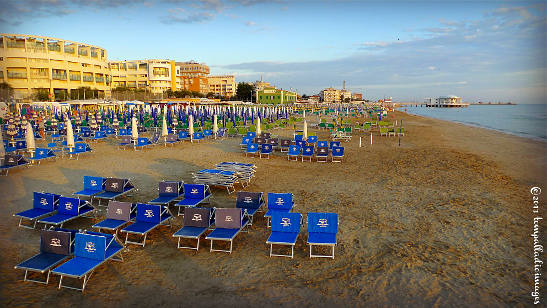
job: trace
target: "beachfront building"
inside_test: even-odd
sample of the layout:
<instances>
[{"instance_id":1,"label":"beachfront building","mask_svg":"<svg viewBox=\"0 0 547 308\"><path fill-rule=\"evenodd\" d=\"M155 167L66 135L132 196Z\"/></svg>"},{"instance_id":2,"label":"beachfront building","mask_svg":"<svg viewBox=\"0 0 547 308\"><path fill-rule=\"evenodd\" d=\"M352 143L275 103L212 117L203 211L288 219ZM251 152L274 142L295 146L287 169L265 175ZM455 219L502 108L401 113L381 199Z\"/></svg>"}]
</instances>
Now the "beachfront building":
<instances>
[{"instance_id":1,"label":"beachfront building","mask_svg":"<svg viewBox=\"0 0 547 308\"><path fill-rule=\"evenodd\" d=\"M359 101L363 100L363 98L362 93L357 93L355 92L351 94L351 99L355 101Z\"/></svg>"},{"instance_id":2,"label":"beachfront building","mask_svg":"<svg viewBox=\"0 0 547 308\"><path fill-rule=\"evenodd\" d=\"M259 81L255 81L254 86L256 91L260 91L266 88L270 88L272 87L270 83L268 82L262 81L262 79Z\"/></svg>"},{"instance_id":3,"label":"beachfront building","mask_svg":"<svg viewBox=\"0 0 547 308\"><path fill-rule=\"evenodd\" d=\"M470 104L464 103L462 103L462 98L454 95L449 95L451 96L442 96L438 98L432 99L434 98L426 98L425 97L424 102L427 107L466 107Z\"/></svg>"},{"instance_id":4,"label":"beachfront building","mask_svg":"<svg viewBox=\"0 0 547 308\"><path fill-rule=\"evenodd\" d=\"M235 95L237 88L234 75L221 75L217 76L208 76L207 79L209 90L208 92L211 92L217 95L225 97L231 97Z\"/></svg>"},{"instance_id":5,"label":"beachfront building","mask_svg":"<svg viewBox=\"0 0 547 308\"><path fill-rule=\"evenodd\" d=\"M154 60L112 61L109 62L112 76L112 89L120 87L135 89L144 89L150 91L150 93L162 93L168 90L176 91L177 86L175 73L175 61L164 59L152 59Z\"/></svg>"},{"instance_id":6,"label":"beachfront building","mask_svg":"<svg viewBox=\"0 0 547 308\"><path fill-rule=\"evenodd\" d=\"M48 91L50 99L64 99L69 97L71 91L81 87L87 87L98 90L100 96L110 96L110 72L107 60L107 53L105 49L97 46L77 42L42 36L5 34L0 34L0 82L7 82L14 90L15 99L24 99L32 97L37 91Z\"/></svg>"},{"instance_id":7,"label":"beachfront building","mask_svg":"<svg viewBox=\"0 0 547 308\"><path fill-rule=\"evenodd\" d=\"M294 104L297 100L297 92L288 91L280 89L277 89L273 87L269 87L261 90L257 92L257 102L260 104Z\"/></svg>"},{"instance_id":8,"label":"beachfront building","mask_svg":"<svg viewBox=\"0 0 547 308\"><path fill-rule=\"evenodd\" d=\"M200 92L202 94L206 94L209 92L208 77L210 72L210 68L206 64L202 63L198 63L194 61L189 61L185 62L175 62L176 72L176 87L178 91L182 89L190 91Z\"/></svg>"},{"instance_id":9,"label":"beachfront building","mask_svg":"<svg viewBox=\"0 0 547 308\"><path fill-rule=\"evenodd\" d=\"M351 99L351 91L344 89L341 90L330 87L325 89L320 92L320 97L322 102L327 103L337 103L342 102L347 98Z\"/></svg>"}]
</instances>

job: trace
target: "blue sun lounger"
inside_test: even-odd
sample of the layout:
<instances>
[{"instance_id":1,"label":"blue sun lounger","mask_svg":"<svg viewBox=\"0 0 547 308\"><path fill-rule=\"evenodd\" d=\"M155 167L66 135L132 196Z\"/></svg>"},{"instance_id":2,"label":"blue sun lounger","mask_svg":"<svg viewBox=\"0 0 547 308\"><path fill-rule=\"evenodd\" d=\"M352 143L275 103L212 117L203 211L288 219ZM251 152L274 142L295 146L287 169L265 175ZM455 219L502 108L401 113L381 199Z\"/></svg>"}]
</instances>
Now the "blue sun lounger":
<instances>
[{"instance_id":1,"label":"blue sun lounger","mask_svg":"<svg viewBox=\"0 0 547 308\"><path fill-rule=\"evenodd\" d=\"M98 194L104 192L104 180L102 177L84 176L84 189L80 191L74 193L72 194L78 197L89 197L91 202L93 198L93 197Z\"/></svg>"},{"instance_id":2,"label":"blue sun lounger","mask_svg":"<svg viewBox=\"0 0 547 308\"><path fill-rule=\"evenodd\" d=\"M147 234L158 226L167 224L171 225L171 219L173 218L167 206L154 205L138 203L136 210L137 213L135 222L124 228L120 231L126 233L125 244L129 243L143 246L144 248L146 242ZM143 237L142 243L128 240L130 234L134 234Z\"/></svg>"},{"instance_id":3,"label":"blue sun lounger","mask_svg":"<svg viewBox=\"0 0 547 308\"><path fill-rule=\"evenodd\" d=\"M84 153L91 152L92 150L88 144L84 143L75 143L75 146L73 150L66 153L71 156L74 155L76 155L76 159L79 159L79 155Z\"/></svg>"},{"instance_id":4,"label":"blue sun lounger","mask_svg":"<svg viewBox=\"0 0 547 308\"><path fill-rule=\"evenodd\" d=\"M19 167L24 166L28 166L28 162L22 155L14 154L6 154L5 156L4 163L1 167L0 165L0 172L1 170L3 174L7 176L9 172L9 170L18 168Z\"/></svg>"},{"instance_id":5,"label":"blue sun lounger","mask_svg":"<svg viewBox=\"0 0 547 308\"><path fill-rule=\"evenodd\" d=\"M252 139L254 138L247 136L243 137L242 138L242 143L241 141L240 146L242 150L246 150L247 149L247 145L250 143L252 143Z\"/></svg>"},{"instance_id":6,"label":"blue sun lounger","mask_svg":"<svg viewBox=\"0 0 547 308\"><path fill-rule=\"evenodd\" d=\"M334 213L308 213L308 240L307 242L310 247L310 258L315 257L326 257L334 259L334 248L337 243L338 221L338 214ZM313 254L312 251L313 246L328 246L332 247L332 253L328 255L323 255Z\"/></svg>"},{"instance_id":7,"label":"blue sun lounger","mask_svg":"<svg viewBox=\"0 0 547 308\"><path fill-rule=\"evenodd\" d=\"M342 147L334 146L333 148L332 146L331 161L334 162L342 162L342 158L344 157L344 147Z\"/></svg>"},{"instance_id":8,"label":"blue sun lounger","mask_svg":"<svg viewBox=\"0 0 547 308\"><path fill-rule=\"evenodd\" d=\"M134 189L134 187L131 183L129 179L109 178L104 179L104 191L98 194L94 195L94 198L99 199L99 207L101 199L109 200L113 200L128 193Z\"/></svg>"},{"instance_id":9,"label":"blue sun lounger","mask_svg":"<svg viewBox=\"0 0 547 308\"><path fill-rule=\"evenodd\" d=\"M290 145L289 147L288 154L287 156L289 161L298 161L298 157L300 156L301 148L299 145Z\"/></svg>"},{"instance_id":10,"label":"blue sun lounger","mask_svg":"<svg viewBox=\"0 0 547 308\"><path fill-rule=\"evenodd\" d=\"M178 139L179 141L183 141L190 140L190 136L188 132L184 131L179 131L178 134Z\"/></svg>"},{"instance_id":11,"label":"blue sun lounger","mask_svg":"<svg viewBox=\"0 0 547 308\"><path fill-rule=\"evenodd\" d=\"M290 212L294 205L293 200L293 193L268 193L268 211L264 215L267 219L267 226L270 227L270 219L272 214L276 212L280 212L285 213Z\"/></svg>"},{"instance_id":12,"label":"blue sun lounger","mask_svg":"<svg viewBox=\"0 0 547 308\"><path fill-rule=\"evenodd\" d=\"M193 135L193 139L192 137L191 142L197 141L198 142L204 139L204 134L201 132L195 132Z\"/></svg>"},{"instance_id":13,"label":"blue sun lounger","mask_svg":"<svg viewBox=\"0 0 547 308\"><path fill-rule=\"evenodd\" d=\"M62 229L53 229L49 230L41 230L41 236L40 253L39 253L15 266L15 269L20 269L25 271L24 281L36 282L37 283L48 284L51 271L52 268L69 259L74 251L74 237L77 231ZM29 279L29 272L35 272L43 275L47 273L45 280L37 280L37 278Z\"/></svg>"},{"instance_id":14,"label":"blue sun lounger","mask_svg":"<svg viewBox=\"0 0 547 308\"><path fill-rule=\"evenodd\" d=\"M293 258L294 254L294 246L298 237L301 227L302 215L299 213L288 213L276 212L272 214L271 221L271 234L265 243L270 244L270 257L275 256L288 257ZM273 245L286 245L291 246L291 254L273 254Z\"/></svg>"},{"instance_id":15,"label":"blue sun lounger","mask_svg":"<svg viewBox=\"0 0 547 308\"><path fill-rule=\"evenodd\" d=\"M65 197L61 196L59 199L59 205L57 213L51 216L40 219L38 222L46 225L50 225L62 227L64 223L68 222L77 218L85 216L89 216L91 214L95 214L95 209L90 202L76 198L69 197Z\"/></svg>"},{"instance_id":16,"label":"blue sun lounger","mask_svg":"<svg viewBox=\"0 0 547 308\"><path fill-rule=\"evenodd\" d=\"M259 145L255 143L249 143L247 146L245 153L246 157L247 156L250 154L254 155L252 156L257 156L255 155L259 154Z\"/></svg>"},{"instance_id":17,"label":"blue sun lounger","mask_svg":"<svg viewBox=\"0 0 547 308\"><path fill-rule=\"evenodd\" d=\"M199 244L201 236L210 228L213 221L211 209L207 208L184 208L184 226L175 233L172 236L178 238L177 248L182 248L195 250L199 250ZM181 239L187 239L196 240L197 242L196 247L190 246L181 246Z\"/></svg>"},{"instance_id":18,"label":"blue sun lounger","mask_svg":"<svg viewBox=\"0 0 547 308\"><path fill-rule=\"evenodd\" d=\"M208 200L211 196L211 194L209 186L205 184L184 184L184 198L174 205L178 207L177 216L181 216L181 208L190 207L195 207L200 204Z\"/></svg>"},{"instance_id":19,"label":"blue sun lounger","mask_svg":"<svg viewBox=\"0 0 547 308\"><path fill-rule=\"evenodd\" d=\"M61 276L59 282L59 289L62 287L77 290L83 292L95 269L109 260L123 261L121 254L124 246L120 243L115 235L106 234L95 232L86 232L84 233L77 233L75 236L74 258L66 262L53 270L52 273ZM81 288L63 285L63 278L68 278L83 279L83 283Z\"/></svg>"},{"instance_id":20,"label":"blue sun lounger","mask_svg":"<svg viewBox=\"0 0 547 308\"><path fill-rule=\"evenodd\" d=\"M140 137L137 139L137 143L134 145L134 149L136 152L138 148L144 148L152 144L148 138L144 137Z\"/></svg>"},{"instance_id":21,"label":"blue sun lounger","mask_svg":"<svg viewBox=\"0 0 547 308\"><path fill-rule=\"evenodd\" d=\"M159 189L158 187L159 194L158 198L156 198L148 202L148 204L152 204L167 205L180 197L183 193L183 182L171 181L163 181L159 183Z\"/></svg>"},{"instance_id":22,"label":"blue sun lounger","mask_svg":"<svg viewBox=\"0 0 547 308\"><path fill-rule=\"evenodd\" d=\"M215 229L205 238L211 242L210 251L214 251L231 253L233 248L233 241L238 234L248 225L248 218L243 213L242 209L238 208L220 208L215 210ZM221 249L214 249L213 244L215 240L218 241L225 241L230 243L230 246L229 250Z\"/></svg>"},{"instance_id":23,"label":"blue sun lounger","mask_svg":"<svg viewBox=\"0 0 547 308\"><path fill-rule=\"evenodd\" d=\"M261 209L265 202L264 203L263 192L237 192L236 203L236 208L240 208L244 210L244 214L249 218L249 225L252 225L253 221L254 214Z\"/></svg>"},{"instance_id":24,"label":"blue sun lounger","mask_svg":"<svg viewBox=\"0 0 547 308\"><path fill-rule=\"evenodd\" d=\"M129 202L122 202L118 201L110 200L108 205L106 219L92 226L92 228L98 229L99 233L103 229L117 233L118 229L130 221L134 220L136 216L136 205Z\"/></svg>"},{"instance_id":25,"label":"blue sun lounger","mask_svg":"<svg viewBox=\"0 0 547 308\"><path fill-rule=\"evenodd\" d=\"M259 155L261 159L263 155L267 157L269 160L270 156L270 155L273 151L273 147L272 145L268 143L265 143L261 145L260 153L259 154Z\"/></svg>"},{"instance_id":26,"label":"blue sun lounger","mask_svg":"<svg viewBox=\"0 0 547 308\"><path fill-rule=\"evenodd\" d=\"M42 160L53 159L56 157L52 150L47 148L36 148L35 151L34 156L30 158L28 158L32 163L36 162L40 164Z\"/></svg>"},{"instance_id":27,"label":"blue sun lounger","mask_svg":"<svg viewBox=\"0 0 547 308\"><path fill-rule=\"evenodd\" d=\"M33 197L33 208L25 211L14 214L15 217L20 217L19 225L17 226L30 229L34 229L39 219L57 212L60 195L41 192L34 192ZM22 222L28 221L33 225L27 225Z\"/></svg>"},{"instance_id":28,"label":"blue sun lounger","mask_svg":"<svg viewBox=\"0 0 547 308\"><path fill-rule=\"evenodd\" d=\"M315 151L313 145L309 146L303 146L302 148L302 152L301 159L302 157L302 162L304 162L304 158L309 159L310 162L312 162L312 159Z\"/></svg>"}]
</instances>

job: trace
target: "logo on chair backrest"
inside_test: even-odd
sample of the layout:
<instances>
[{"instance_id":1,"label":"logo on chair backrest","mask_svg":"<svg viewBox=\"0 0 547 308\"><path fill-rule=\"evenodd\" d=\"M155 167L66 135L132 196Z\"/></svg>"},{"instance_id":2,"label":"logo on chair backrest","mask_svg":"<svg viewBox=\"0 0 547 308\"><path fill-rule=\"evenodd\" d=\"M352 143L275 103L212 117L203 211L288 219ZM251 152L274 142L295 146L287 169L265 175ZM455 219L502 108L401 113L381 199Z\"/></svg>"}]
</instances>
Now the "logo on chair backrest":
<instances>
[{"instance_id":1,"label":"logo on chair backrest","mask_svg":"<svg viewBox=\"0 0 547 308\"><path fill-rule=\"evenodd\" d=\"M320 227L326 227L328 226L327 219L319 219L318 222L317 226L318 225Z\"/></svg>"},{"instance_id":2,"label":"logo on chair backrest","mask_svg":"<svg viewBox=\"0 0 547 308\"><path fill-rule=\"evenodd\" d=\"M252 203L252 198L247 196L245 197L243 202L246 203Z\"/></svg>"},{"instance_id":3,"label":"logo on chair backrest","mask_svg":"<svg viewBox=\"0 0 547 308\"><path fill-rule=\"evenodd\" d=\"M9 159L8 157L8 162L12 163L15 162L14 158L10 157Z\"/></svg>"},{"instance_id":4,"label":"logo on chair backrest","mask_svg":"<svg viewBox=\"0 0 547 308\"><path fill-rule=\"evenodd\" d=\"M255 148L254 145L251 145L250 148L253 149Z\"/></svg>"},{"instance_id":5,"label":"logo on chair backrest","mask_svg":"<svg viewBox=\"0 0 547 308\"><path fill-rule=\"evenodd\" d=\"M122 215L123 213L122 209L121 208L117 208L116 210L116 214L118 215Z\"/></svg>"},{"instance_id":6,"label":"logo on chair backrest","mask_svg":"<svg viewBox=\"0 0 547 308\"><path fill-rule=\"evenodd\" d=\"M233 221L232 216L226 216L225 219L226 222L232 222Z\"/></svg>"},{"instance_id":7,"label":"logo on chair backrest","mask_svg":"<svg viewBox=\"0 0 547 308\"><path fill-rule=\"evenodd\" d=\"M66 202L65 204L65 208L66 210L70 210L74 207L73 206L71 202Z\"/></svg>"},{"instance_id":8,"label":"logo on chair backrest","mask_svg":"<svg viewBox=\"0 0 547 308\"><path fill-rule=\"evenodd\" d=\"M283 227L287 227L291 225L290 219L285 217L286 218L282 218L281 224Z\"/></svg>"},{"instance_id":9,"label":"logo on chair backrest","mask_svg":"<svg viewBox=\"0 0 547 308\"><path fill-rule=\"evenodd\" d=\"M165 192L170 193L174 192L173 191L173 187L169 186L166 186L165 188Z\"/></svg>"},{"instance_id":10,"label":"logo on chair backrest","mask_svg":"<svg viewBox=\"0 0 547 308\"><path fill-rule=\"evenodd\" d=\"M40 203L42 205L48 205L48 203L46 199L45 198L41 198Z\"/></svg>"},{"instance_id":11,"label":"logo on chair backrest","mask_svg":"<svg viewBox=\"0 0 547 308\"><path fill-rule=\"evenodd\" d=\"M86 242L85 248L84 249L89 252L92 253L96 251L95 244L96 243L90 242Z\"/></svg>"},{"instance_id":12,"label":"logo on chair backrest","mask_svg":"<svg viewBox=\"0 0 547 308\"><path fill-rule=\"evenodd\" d=\"M95 180L91 180L90 183L91 186L97 186L97 181Z\"/></svg>"},{"instance_id":13,"label":"logo on chair backrest","mask_svg":"<svg viewBox=\"0 0 547 308\"><path fill-rule=\"evenodd\" d=\"M148 209L146 210L145 211L145 216L149 218L153 217L154 215L154 214L153 210Z\"/></svg>"},{"instance_id":14,"label":"logo on chair backrest","mask_svg":"<svg viewBox=\"0 0 547 308\"><path fill-rule=\"evenodd\" d=\"M274 202L278 205L284 205L284 200L281 198L277 198L276 202Z\"/></svg>"},{"instance_id":15,"label":"logo on chair backrest","mask_svg":"<svg viewBox=\"0 0 547 308\"><path fill-rule=\"evenodd\" d=\"M194 214L192 220L193 221L202 221L202 215L200 214Z\"/></svg>"},{"instance_id":16,"label":"logo on chair backrest","mask_svg":"<svg viewBox=\"0 0 547 308\"><path fill-rule=\"evenodd\" d=\"M306 152L310 152L311 150L312 149L308 148L307 147Z\"/></svg>"},{"instance_id":17,"label":"logo on chair backrest","mask_svg":"<svg viewBox=\"0 0 547 308\"><path fill-rule=\"evenodd\" d=\"M45 153L42 149L40 152L39 150L39 155L44 155Z\"/></svg>"},{"instance_id":18,"label":"logo on chair backrest","mask_svg":"<svg viewBox=\"0 0 547 308\"><path fill-rule=\"evenodd\" d=\"M198 194L198 189L197 188L193 188L191 191L191 194Z\"/></svg>"},{"instance_id":19,"label":"logo on chair backrest","mask_svg":"<svg viewBox=\"0 0 547 308\"><path fill-rule=\"evenodd\" d=\"M111 188L116 189L119 187L119 183L115 182L114 182L112 183L111 184Z\"/></svg>"},{"instance_id":20,"label":"logo on chair backrest","mask_svg":"<svg viewBox=\"0 0 547 308\"><path fill-rule=\"evenodd\" d=\"M79 145L78 148L78 150L83 150L83 146L81 145Z\"/></svg>"},{"instance_id":21,"label":"logo on chair backrest","mask_svg":"<svg viewBox=\"0 0 547 308\"><path fill-rule=\"evenodd\" d=\"M50 244L50 246L59 247L61 246L61 242L60 239L54 238L52 238Z\"/></svg>"}]
</instances>

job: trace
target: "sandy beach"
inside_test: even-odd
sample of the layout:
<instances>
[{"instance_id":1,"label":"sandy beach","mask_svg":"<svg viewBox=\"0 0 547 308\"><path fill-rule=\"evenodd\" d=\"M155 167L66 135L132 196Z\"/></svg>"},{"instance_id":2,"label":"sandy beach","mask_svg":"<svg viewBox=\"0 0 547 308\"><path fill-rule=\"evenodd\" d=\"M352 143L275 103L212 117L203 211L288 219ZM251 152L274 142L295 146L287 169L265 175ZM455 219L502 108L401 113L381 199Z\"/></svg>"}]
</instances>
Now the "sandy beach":
<instances>
[{"instance_id":1,"label":"sandy beach","mask_svg":"<svg viewBox=\"0 0 547 308\"><path fill-rule=\"evenodd\" d=\"M0 219L0 306L9 307L47 306L62 307L155 307L159 306L240 307L361 307L368 306L397 307L401 306L422 307L522 307L531 305L533 286L532 214L530 188L547 184L546 143L469 126L395 112L389 120L403 120L406 133L399 146L397 137L381 137L375 131L371 147L369 133L354 132L352 140L343 144L346 152L343 163L288 162L285 153L276 152L269 160L247 157L239 149L240 137L206 141L198 144L184 143L170 147L158 146L141 151L118 150L114 138L91 144L94 152L74 160L62 158L33 167L20 169L0 179L1 210ZM249 187L237 191L293 192L296 205L294 212L337 212L340 218L336 259L309 259L306 229L302 229L296 246L294 259L269 257L266 242L270 232L261 213L248 233L241 233L235 240L233 254L209 253L209 241L202 240L199 252L177 249L177 240L171 236L182 224L181 216L175 219L173 228L161 227L150 234L145 248L129 244L123 262L110 262L96 270L84 293L66 289L57 290L58 276L53 276L48 286L22 282L24 273L12 267L39 251L39 231L19 228L13 214L32 207L32 195L35 190L68 195L81 189L84 175L130 178L138 190L124 201L145 202L157 197L157 183L162 180L181 180L192 184L192 173L223 161L253 162L257 167L256 176ZM236 195L217 188L208 207L234 207ZM90 229L93 219L81 218L64 226L73 229ZM273 135L292 136L292 129L272 130ZM328 131L309 129L318 134L320 140L327 140ZM364 147L359 148L359 136L363 137Z\"/></svg>"}]
</instances>

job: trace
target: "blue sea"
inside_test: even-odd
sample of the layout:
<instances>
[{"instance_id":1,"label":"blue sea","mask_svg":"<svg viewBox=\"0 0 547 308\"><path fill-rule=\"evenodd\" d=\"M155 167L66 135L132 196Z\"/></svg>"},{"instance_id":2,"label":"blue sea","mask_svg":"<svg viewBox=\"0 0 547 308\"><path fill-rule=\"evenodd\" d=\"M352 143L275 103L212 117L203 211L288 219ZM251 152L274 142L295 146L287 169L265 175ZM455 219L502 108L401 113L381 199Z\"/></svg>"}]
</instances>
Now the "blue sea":
<instances>
[{"instance_id":1,"label":"blue sea","mask_svg":"<svg viewBox=\"0 0 547 308\"><path fill-rule=\"evenodd\" d=\"M519 136L538 140L547 141L547 104L519 104L517 105L471 105L466 108L442 108L420 107L402 107L398 110L405 111L412 114L456 122L473 126L481 127Z\"/></svg>"}]
</instances>

